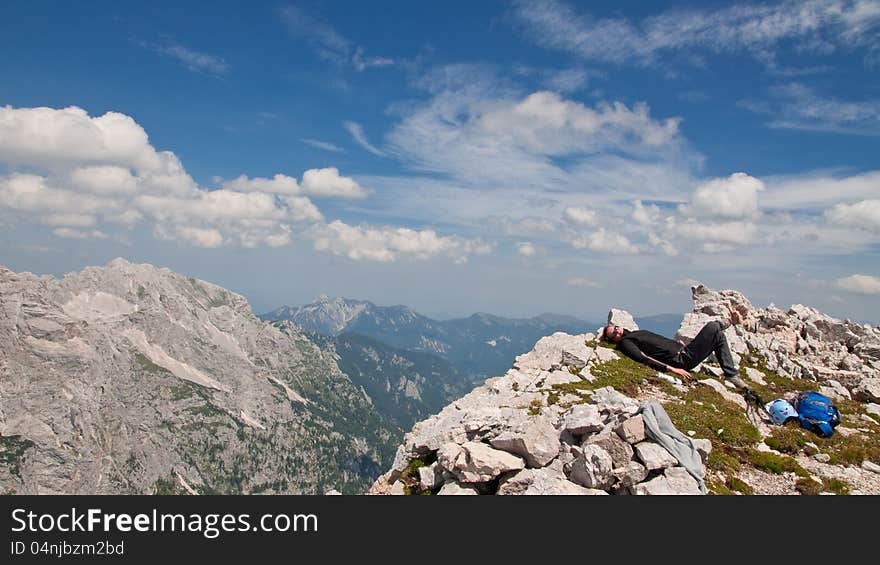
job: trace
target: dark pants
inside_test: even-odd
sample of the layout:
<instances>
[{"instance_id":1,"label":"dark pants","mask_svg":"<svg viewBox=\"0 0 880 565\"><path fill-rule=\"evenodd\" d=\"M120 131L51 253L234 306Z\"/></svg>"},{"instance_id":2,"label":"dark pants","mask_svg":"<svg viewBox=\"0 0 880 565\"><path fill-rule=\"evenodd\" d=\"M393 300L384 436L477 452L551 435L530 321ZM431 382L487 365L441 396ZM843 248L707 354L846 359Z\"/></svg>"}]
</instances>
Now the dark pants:
<instances>
[{"instance_id":1,"label":"dark pants","mask_svg":"<svg viewBox=\"0 0 880 565\"><path fill-rule=\"evenodd\" d=\"M689 371L706 359L710 354L714 353L726 377L736 376L738 372L734 365L730 350L720 322L713 321L706 324L689 344L678 353L677 357L682 367Z\"/></svg>"}]
</instances>

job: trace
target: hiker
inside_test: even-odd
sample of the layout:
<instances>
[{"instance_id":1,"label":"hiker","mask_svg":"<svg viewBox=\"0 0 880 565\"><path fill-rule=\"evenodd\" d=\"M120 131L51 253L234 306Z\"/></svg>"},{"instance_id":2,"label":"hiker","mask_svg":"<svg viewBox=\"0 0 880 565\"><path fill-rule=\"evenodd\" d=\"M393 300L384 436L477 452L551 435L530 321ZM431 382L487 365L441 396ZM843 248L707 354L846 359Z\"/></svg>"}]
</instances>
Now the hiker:
<instances>
[{"instance_id":1,"label":"hiker","mask_svg":"<svg viewBox=\"0 0 880 565\"><path fill-rule=\"evenodd\" d=\"M739 376L731 355L728 343L724 334L725 325L718 321L711 321L705 325L691 342L687 344L681 341L675 341L646 330L631 331L615 325L609 325L601 329L600 339L618 344L617 349L627 356L660 371L670 372L685 378L691 378L689 371L706 359L713 352L720 364L726 378L744 393L751 390Z\"/></svg>"}]
</instances>

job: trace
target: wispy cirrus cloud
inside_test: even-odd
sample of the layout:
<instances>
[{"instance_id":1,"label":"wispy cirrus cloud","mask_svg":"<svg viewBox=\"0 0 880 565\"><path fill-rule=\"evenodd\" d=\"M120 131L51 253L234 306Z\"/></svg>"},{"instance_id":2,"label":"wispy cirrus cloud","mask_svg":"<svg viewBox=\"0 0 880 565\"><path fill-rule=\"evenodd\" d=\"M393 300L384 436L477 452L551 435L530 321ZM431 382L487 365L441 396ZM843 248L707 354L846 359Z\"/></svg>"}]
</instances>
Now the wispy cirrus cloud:
<instances>
[{"instance_id":1,"label":"wispy cirrus cloud","mask_svg":"<svg viewBox=\"0 0 880 565\"><path fill-rule=\"evenodd\" d=\"M737 105L755 113L772 116L767 125L772 128L806 130L864 135L880 135L880 99L855 101L821 96L815 89L800 83L786 84L770 88L770 98L741 100Z\"/></svg>"},{"instance_id":2,"label":"wispy cirrus cloud","mask_svg":"<svg viewBox=\"0 0 880 565\"><path fill-rule=\"evenodd\" d=\"M320 58L333 63L345 66L350 66L359 72L371 67L383 67L395 65L395 60L389 57L375 56L367 56L365 48L359 45L338 31L331 25L317 17L295 6L284 6L279 11L280 17L288 32L295 37L300 37L305 39Z\"/></svg>"},{"instance_id":3,"label":"wispy cirrus cloud","mask_svg":"<svg viewBox=\"0 0 880 565\"><path fill-rule=\"evenodd\" d=\"M228 74L231 66L221 57L192 49L170 40L158 43L143 41L136 42L142 47L159 54L174 59L191 71L220 76Z\"/></svg>"},{"instance_id":4,"label":"wispy cirrus cloud","mask_svg":"<svg viewBox=\"0 0 880 565\"><path fill-rule=\"evenodd\" d=\"M343 124L344 128L348 131L356 143L371 153L378 156L386 156L386 153L370 143L366 135L362 126L358 123L351 121L345 121Z\"/></svg>"},{"instance_id":5,"label":"wispy cirrus cloud","mask_svg":"<svg viewBox=\"0 0 880 565\"><path fill-rule=\"evenodd\" d=\"M623 17L597 17L557 0L521 0L516 2L512 13L515 20L531 40L544 47L568 52L582 59L613 63L657 64L664 57L702 50L718 53L747 52L768 63L771 67L775 66L775 50L782 48L785 42L796 41L800 51L826 54L839 50L862 48L866 50L866 58L871 59L880 49L876 33L880 22L880 10L874 0L788 0L772 4L741 3L719 9L701 8L670 8L658 14L636 21Z\"/></svg>"},{"instance_id":6,"label":"wispy cirrus cloud","mask_svg":"<svg viewBox=\"0 0 880 565\"><path fill-rule=\"evenodd\" d=\"M300 139L302 142L313 147L327 151L338 153L344 153L345 149L333 143L324 141L307 138L303 138L305 139Z\"/></svg>"}]
</instances>

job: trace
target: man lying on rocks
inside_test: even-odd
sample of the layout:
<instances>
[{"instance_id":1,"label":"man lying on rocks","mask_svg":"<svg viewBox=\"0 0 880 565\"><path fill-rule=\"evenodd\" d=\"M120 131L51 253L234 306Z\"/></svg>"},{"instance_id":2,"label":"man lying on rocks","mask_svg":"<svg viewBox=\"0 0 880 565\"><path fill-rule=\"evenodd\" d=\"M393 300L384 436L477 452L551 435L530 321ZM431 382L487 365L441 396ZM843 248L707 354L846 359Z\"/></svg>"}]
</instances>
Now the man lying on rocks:
<instances>
[{"instance_id":1,"label":"man lying on rocks","mask_svg":"<svg viewBox=\"0 0 880 565\"><path fill-rule=\"evenodd\" d=\"M646 330L628 330L616 325L608 325L601 330L600 339L617 344L617 350L634 360L647 365L657 370L676 374L685 379L691 379L690 371L713 353L719 362L725 377L743 393L752 391L738 375L724 331L727 325L718 321L711 321L705 325L689 344L679 341L675 341Z\"/></svg>"}]
</instances>

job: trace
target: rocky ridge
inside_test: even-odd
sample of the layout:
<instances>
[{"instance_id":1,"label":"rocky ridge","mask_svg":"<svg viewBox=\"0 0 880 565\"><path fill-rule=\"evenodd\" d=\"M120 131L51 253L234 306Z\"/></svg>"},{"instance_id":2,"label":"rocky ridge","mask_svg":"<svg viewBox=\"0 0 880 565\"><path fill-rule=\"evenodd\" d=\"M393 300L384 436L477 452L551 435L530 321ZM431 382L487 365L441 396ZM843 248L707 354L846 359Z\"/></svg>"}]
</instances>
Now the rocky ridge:
<instances>
[{"instance_id":1,"label":"rocky ridge","mask_svg":"<svg viewBox=\"0 0 880 565\"><path fill-rule=\"evenodd\" d=\"M154 492L319 494L332 487L348 493L363 491L390 459L397 431L378 415L362 392L339 369L332 358L307 339L301 328L288 323L272 324L258 320L243 297L215 285L147 265L116 259L104 267L92 267L58 278L0 269L0 493L147 494Z\"/></svg>"},{"instance_id":2,"label":"rocky ridge","mask_svg":"<svg viewBox=\"0 0 880 565\"><path fill-rule=\"evenodd\" d=\"M540 339L533 350L519 357L504 376L493 378L430 418L416 424L399 447L393 465L368 491L372 494L700 494L695 480L666 449L646 438L639 407L650 400L662 403L679 429L695 439L703 459L710 492L718 494L804 494L829 493L880 494L880 401L877 378L880 367L880 329L834 318L800 304L784 312L773 305L756 309L741 293L732 290L714 291L698 284L692 288L694 310L684 316L677 337L690 340L711 319L731 323L725 332L736 355L742 377L767 400L807 389L818 390L837 400L844 419L833 438L819 438L795 425L774 426L727 384L711 358L695 369L693 381L686 383L629 361L595 339L595 334L554 334ZM607 321L637 330L635 320L624 310L611 309ZM607 383L628 389L625 395Z\"/></svg>"}]
</instances>

